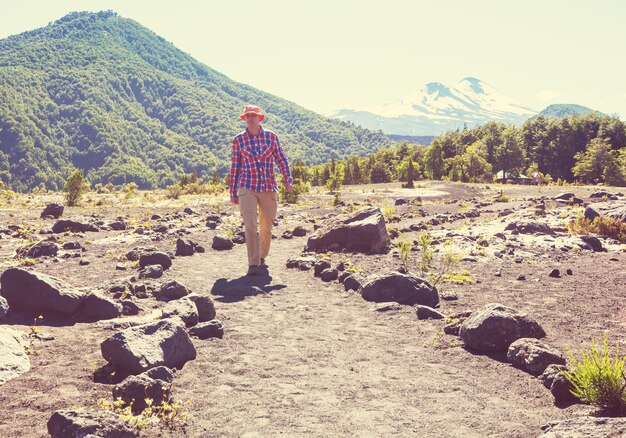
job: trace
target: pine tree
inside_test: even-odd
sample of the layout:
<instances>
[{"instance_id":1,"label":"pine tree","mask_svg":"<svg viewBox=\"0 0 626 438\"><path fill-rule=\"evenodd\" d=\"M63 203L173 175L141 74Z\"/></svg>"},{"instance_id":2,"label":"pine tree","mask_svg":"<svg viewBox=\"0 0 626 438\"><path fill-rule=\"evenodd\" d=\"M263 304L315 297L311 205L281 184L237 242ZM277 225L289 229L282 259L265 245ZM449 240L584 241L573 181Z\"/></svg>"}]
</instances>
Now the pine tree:
<instances>
[{"instance_id":1,"label":"pine tree","mask_svg":"<svg viewBox=\"0 0 626 438\"><path fill-rule=\"evenodd\" d=\"M409 160L407 170L407 181L405 186L403 187L408 188L414 188L415 171L412 159L410 157Z\"/></svg>"},{"instance_id":2,"label":"pine tree","mask_svg":"<svg viewBox=\"0 0 626 438\"><path fill-rule=\"evenodd\" d=\"M344 185L350 185L354 184L354 181L352 175L350 163L347 160L345 163L345 172L343 182Z\"/></svg>"},{"instance_id":3,"label":"pine tree","mask_svg":"<svg viewBox=\"0 0 626 438\"><path fill-rule=\"evenodd\" d=\"M359 166L359 162L356 156L353 160L352 167L352 178L354 182L354 184L359 184L363 182L362 177L361 170Z\"/></svg>"}]
</instances>

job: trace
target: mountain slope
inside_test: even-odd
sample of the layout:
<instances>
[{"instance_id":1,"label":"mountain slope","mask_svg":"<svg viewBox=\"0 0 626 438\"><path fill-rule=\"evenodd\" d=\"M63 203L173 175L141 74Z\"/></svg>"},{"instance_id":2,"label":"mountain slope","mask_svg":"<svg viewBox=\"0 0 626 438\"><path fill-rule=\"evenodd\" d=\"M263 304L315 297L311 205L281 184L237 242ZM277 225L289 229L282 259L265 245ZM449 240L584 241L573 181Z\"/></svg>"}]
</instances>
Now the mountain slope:
<instances>
[{"instance_id":1,"label":"mountain slope","mask_svg":"<svg viewBox=\"0 0 626 438\"><path fill-rule=\"evenodd\" d=\"M266 127L278 132L290 159L300 158L310 165L350 155L364 155L392 142L382 134L325 118L288 101L232 80L197 61L136 22L108 11L96 13L72 13L45 27L0 40L0 179L15 190L27 190L42 185L59 190L73 165L83 168L91 182L122 184L135 180L141 187L162 186L173 183L180 174L195 171L203 177L217 170L222 174L228 169L232 137L246 126L238 117L245 103L255 102L268 113Z\"/></svg>"},{"instance_id":2,"label":"mountain slope","mask_svg":"<svg viewBox=\"0 0 626 438\"><path fill-rule=\"evenodd\" d=\"M343 109L330 116L337 119L351 122L372 129L382 129L386 134L409 135L435 135L464 126L473 127L492 120L508 123L519 124L536 114L536 111L517 104L494 88L478 79L469 77L463 79L452 88L437 82L428 83L415 94L397 102L358 110Z\"/></svg>"},{"instance_id":3,"label":"mountain slope","mask_svg":"<svg viewBox=\"0 0 626 438\"><path fill-rule=\"evenodd\" d=\"M547 107L536 115L538 116L559 117L563 117L575 115L584 116L591 113L595 113L602 116L602 113L584 106L575 104L552 104Z\"/></svg>"}]
</instances>

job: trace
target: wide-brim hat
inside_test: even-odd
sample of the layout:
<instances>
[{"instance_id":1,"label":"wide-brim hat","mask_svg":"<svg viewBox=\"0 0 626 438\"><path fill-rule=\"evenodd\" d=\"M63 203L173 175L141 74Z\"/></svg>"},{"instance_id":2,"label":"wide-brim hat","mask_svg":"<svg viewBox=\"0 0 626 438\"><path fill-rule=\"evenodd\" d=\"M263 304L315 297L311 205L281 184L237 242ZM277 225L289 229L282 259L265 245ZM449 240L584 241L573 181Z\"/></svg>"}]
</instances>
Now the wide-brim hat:
<instances>
[{"instance_id":1,"label":"wide-brim hat","mask_svg":"<svg viewBox=\"0 0 626 438\"><path fill-rule=\"evenodd\" d=\"M259 121L263 120L265 116L261 111L261 110L258 106L252 105L247 105L244 110L244 111L240 116L241 119L245 120L247 114L255 114L259 116Z\"/></svg>"}]
</instances>

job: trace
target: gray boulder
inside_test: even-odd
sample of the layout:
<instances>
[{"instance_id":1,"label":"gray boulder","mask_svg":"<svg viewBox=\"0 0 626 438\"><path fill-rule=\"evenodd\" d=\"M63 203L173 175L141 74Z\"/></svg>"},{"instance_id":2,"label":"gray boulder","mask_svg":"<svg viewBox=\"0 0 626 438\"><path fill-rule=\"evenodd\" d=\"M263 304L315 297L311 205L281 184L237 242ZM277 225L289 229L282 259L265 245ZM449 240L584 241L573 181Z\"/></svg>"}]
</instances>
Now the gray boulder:
<instances>
[{"instance_id":1,"label":"gray boulder","mask_svg":"<svg viewBox=\"0 0 626 438\"><path fill-rule=\"evenodd\" d=\"M588 219L588 220L592 221L596 218L600 216L600 215L594 208L590 207L586 207L584 211L584 218Z\"/></svg>"},{"instance_id":2,"label":"gray boulder","mask_svg":"<svg viewBox=\"0 0 626 438\"><path fill-rule=\"evenodd\" d=\"M199 323L199 319L198 310L195 303L191 300L187 298L182 298L180 299L171 301L161 309L162 311L162 318L167 318L178 317L183 320L183 321L187 327L192 327Z\"/></svg>"},{"instance_id":3,"label":"gray boulder","mask_svg":"<svg viewBox=\"0 0 626 438\"><path fill-rule=\"evenodd\" d=\"M626 222L626 205L621 205L607 212L606 215L607 216L611 218L620 220L622 222Z\"/></svg>"},{"instance_id":4,"label":"gray boulder","mask_svg":"<svg viewBox=\"0 0 626 438\"><path fill-rule=\"evenodd\" d=\"M218 235L216 235L213 239L212 244L212 248L219 251L224 250L229 250L233 248L234 244L232 240L226 237Z\"/></svg>"},{"instance_id":5,"label":"gray boulder","mask_svg":"<svg viewBox=\"0 0 626 438\"><path fill-rule=\"evenodd\" d=\"M212 320L216 317L216 311L215 306L213 300L209 297L201 295L195 294L189 294L186 298L192 301L196 306L198 314L198 318L199 322L204 322Z\"/></svg>"},{"instance_id":6,"label":"gray boulder","mask_svg":"<svg viewBox=\"0 0 626 438\"><path fill-rule=\"evenodd\" d=\"M507 358L508 362L515 366L532 374L537 375L543 373L548 366L554 364L565 365L565 360L560 352L538 340L534 338L520 338L512 343L509 347L507 353Z\"/></svg>"},{"instance_id":7,"label":"gray boulder","mask_svg":"<svg viewBox=\"0 0 626 438\"><path fill-rule=\"evenodd\" d=\"M64 206L60 204L54 203L50 203L52 204L48 204L42 212L40 216L42 218L47 217L45 216L50 216L56 219L57 219L62 215L64 210Z\"/></svg>"},{"instance_id":8,"label":"gray boulder","mask_svg":"<svg viewBox=\"0 0 626 438\"><path fill-rule=\"evenodd\" d=\"M525 314L520 313L513 309L498 303L490 303L471 314L471 316L464 320L459 329L459 336L468 348L483 351L504 352L516 340L522 338L541 338L545 336L545 332L537 322Z\"/></svg>"},{"instance_id":9,"label":"gray boulder","mask_svg":"<svg viewBox=\"0 0 626 438\"><path fill-rule=\"evenodd\" d=\"M553 200L560 201L570 201L575 198L575 194L570 192L564 192L566 193L562 193L558 194L552 198Z\"/></svg>"},{"instance_id":10,"label":"gray boulder","mask_svg":"<svg viewBox=\"0 0 626 438\"><path fill-rule=\"evenodd\" d=\"M62 219L57 221L52 227L53 233L62 233L67 231L74 232L96 232L100 229L93 223L91 219L85 218L73 218L71 219Z\"/></svg>"},{"instance_id":11,"label":"gray boulder","mask_svg":"<svg viewBox=\"0 0 626 438\"><path fill-rule=\"evenodd\" d=\"M97 411L64 409L55 411L47 422L47 428L51 438L85 438L89 437L112 438L133 438L137 436L132 427L125 422L119 415L109 411Z\"/></svg>"},{"instance_id":12,"label":"gray boulder","mask_svg":"<svg viewBox=\"0 0 626 438\"><path fill-rule=\"evenodd\" d=\"M159 252L158 248L154 247L136 247L132 249L126 254L127 259L131 261L137 261L139 260L141 255L144 254L148 253Z\"/></svg>"},{"instance_id":13,"label":"gray boulder","mask_svg":"<svg viewBox=\"0 0 626 438\"><path fill-rule=\"evenodd\" d=\"M170 280L163 284L162 284L160 288L155 294L158 298L163 300L168 301L181 298L190 294L190 290L184 285L175 280Z\"/></svg>"},{"instance_id":14,"label":"gray boulder","mask_svg":"<svg viewBox=\"0 0 626 438\"><path fill-rule=\"evenodd\" d=\"M0 326L0 385L12 379L17 377L30 369L30 362L25 350L21 334L17 331L7 327Z\"/></svg>"},{"instance_id":15,"label":"gray boulder","mask_svg":"<svg viewBox=\"0 0 626 438\"><path fill-rule=\"evenodd\" d=\"M293 236L300 237L305 237L308 232L308 230L304 227L300 225L298 225L293 229L291 233Z\"/></svg>"},{"instance_id":16,"label":"gray boulder","mask_svg":"<svg viewBox=\"0 0 626 438\"><path fill-rule=\"evenodd\" d=\"M425 280L418 277L397 272L392 272L381 275L375 275L368 278L362 285L359 292L364 299L368 301L379 302L389 302L393 301L402 304L412 305L419 304L431 307L437 307L439 303L439 298L437 289Z\"/></svg>"},{"instance_id":17,"label":"gray boulder","mask_svg":"<svg viewBox=\"0 0 626 438\"><path fill-rule=\"evenodd\" d=\"M594 252L600 252L604 251L604 248L602 243L598 237L590 235L584 235L580 236L580 238L585 244L589 245Z\"/></svg>"},{"instance_id":18,"label":"gray boulder","mask_svg":"<svg viewBox=\"0 0 626 438\"><path fill-rule=\"evenodd\" d=\"M194 346L185 330L183 323L178 319L163 319L156 322L129 328L113 335L101 343L101 351L105 360L115 367L137 374L161 365L171 368L181 368L187 361L195 359L196 351Z\"/></svg>"},{"instance_id":19,"label":"gray boulder","mask_svg":"<svg viewBox=\"0 0 626 438\"><path fill-rule=\"evenodd\" d=\"M320 275L321 280L325 282L328 282L332 281L337 280L338 276L338 272L337 269L332 268L328 268L321 272Z\"/></svg>"},{"instance_id":20,"label":"gray boulder","mask_svg":"<svg viewBox=\"0 0 626 438\"><path fill-rule=\"evenodd\" d=\"M513 231L524 234L529 234L556 235L555 231L548 225L544 222L534 221L515 221L509 223L504 229L508 231Z\"/></svg>"},{"instance_id":21,"label":"gray boulder","mask_svg":"<svg viewBox=\"0 0 626 438\"><path fill-rule=\"evenodd\" d=\"M357 291L361 288L362 284L365 282L365 278L360 273L355 273L348 276L343 280L344 290L348 291L352 290Z\"/></svg>"},{"instance_id":22,"label":"gray boulder","mask_svg":"<svg viewBox=\"0 0 626 438\"><path fill-rule=\"evenodd\" d=\"M286 265L287 268L291 268L298 269L302 271L307 271L314 267L317 260L314 256L301 256L299 257L291 258L287 260Z\"/></svg>"},{"instance_id":23,"label":"gray boulder","mask_svg":"<svg viewBox=\"0 0 626 438\"><path fill-rule=\"evenodd\" d=\"M196 248L197 244L191 240L187 239L178 238L176 244L176 256L192 256L196 252Z\"/></svg>"},{"instance_id":24,"label":"gray boulder","mask_svg":"<svg viewBox=\"0 0 626 438\"><path fill-rule=\"evenodd\" d=\"M44 256L53 257L57 255L59 247L54 242L48 241L40 241L32 245L23 246L17 250L17 254L19 257L38 258Z\"/></svg>"},{"instance_id":25,"label":"gray boulder","mask_svg":"<svg viewBox=\"0 0 626 438\"><path fill-rule=\"evenodd\" d=\"M164 270L171 268L172 263L171 259L169 255L163 252L154 251L140 254L139 259L139 264L141 268L151 265L161 265Z\"/></svg>"},{"instance_id":26,"label":"gray boulder","mask_svg":"<svg viewBox=\"0 0 626 438\"><path fill-rule=\"evenodd\" d=\"M110 223L109 222L109 226L112 230L119 231L125 230L127 229L127 225L125 221L121 220L117 220Z\"/></svg>"},{"instance_id":27,"label":"gray boulder","mask_svg":"<svg viewBox=\"0 0 626 438\"><path fill-rule=\"evenodd\" d=\"M331 263L327 260L319 260L315 262L314 267L314 276L319 277L323 271L324 271L331 268Z\"/></svg>"},{"instance_id":28,"label":"gray boulder","mask_svg":"<svg viewBox=\"0 0 626 438\"><path fill-rule=\"evenodd\" d=\"M59 313L68 315L74 313L81 303L85 296L83 292L77 290L58 278L39 273L32 272L19 268L10 268L5 270L0 278L0 294L5 297L11 307L16 310L36 314L46 315L52 313Z\"/></svg>"},{"instance_id":29,"label":"gray boulder","mask_svg":"<svg viewBox=\"0 0 626 438\"><path fill-rule=\"evenodd\" d=\"M139 270L139 278L150 278L154 279L162 277L163 273L163 269L162 265L158 264L148 265Z\"/></svg>"},{"instance_id":30,"label":"gray boulder","mask_svg":"<svg viewBox=\"0 0 626 438\"><path fill-rule=\"evenodd\" d=\"M416 315L419 320L432 319L445 319L446 315L431 307L422 305L415 305Z\"/></svg>"},{"instance_id":31,"label":"gray boulder","mask_svg":"<svg viewBox=\"0 0 626 438\"><path fill-rule=\"evenodd\" d=\"M326 223L312 236L307 240L306 251L322 252L330 250L336 250L345 249L349 251L368 253L385 253L389 250L390 240L386 227L384 216L379 208L364 208L350 216L331 220Z\"/></svg>"},{"instance_id":32,"label":"gray boulder","mask_svg":"<svg viewBox=\"0 0 626 438\"><path fill-rule=\"evenodd\" d=\"M212 338L216 337L221 339L224 334L224 330L222 324L219 320L212 320L206 322L200 323L194 327L189 330L189 334L196 337L200 339L205 339Z\"/></svg>"},{"instance_id":33,"label":"gray boulder","mask_svg":"<svg viewBox=\"0 0 626 438\"><path fill-rule=\"evenodd\" d=\"M603 198L605 197L612 200L616 200L617 196L616 195L611 193L604 190L600 190L592 193L589 197L592 198Z\"/></svg>"},{"instance_id":34,"label":"gray boulder","mask_svg":"<svg viewBox=\"0 0 626 438\"><path fill-rule=\"evenodd\" d=\"M76 313L82 318L88 321L94 321L110 319L119 317L123 311L123 306L111 299L103 295L96 292L90 292L83 300Z\"/></svg>"},{"instance_id":35,"label":"gray boulder","mask_svg":"<svg viewBox=\"0 0 626 438\"><path fill-rule=\"evenodd\" d=\"M568 367L564 365L553 364L548 366L538 378L543 383L546 388L548 388L554 397L556 404L570 404L578 401L577 397L572 394L573 387L566 378L562 371L566 370L569 371Z\"/></svg>"},{"instance_id":36,"label":"gray boulder","mask_svg":"<svg viewBox=\"0 0 626 438\"><path fill-rule=\"evenodd\" d=\"M169 401L171 397L171 385L166 381L153 378L148 375L149 371L136 376L133 375L129 376L123 381L112 389L112 395L114 399L122 399L126 405L132 405L132 411L135 415L145 410L148 406L146 399L148 398L152 399L152 406L157 406Z\"/></svg>"},{"instance_id":37,"label":"gray boulder","mask_svg":"<svg viewBox=\"0 0 626 438\"><path fill-rule=\"evenodd\" d=\"M167 367L163 366L159 366L150 369L142 374L154 379L158 379L164 381L168 383L172 383L174 378L173 371Z\"/></svg>"}]
</instances>

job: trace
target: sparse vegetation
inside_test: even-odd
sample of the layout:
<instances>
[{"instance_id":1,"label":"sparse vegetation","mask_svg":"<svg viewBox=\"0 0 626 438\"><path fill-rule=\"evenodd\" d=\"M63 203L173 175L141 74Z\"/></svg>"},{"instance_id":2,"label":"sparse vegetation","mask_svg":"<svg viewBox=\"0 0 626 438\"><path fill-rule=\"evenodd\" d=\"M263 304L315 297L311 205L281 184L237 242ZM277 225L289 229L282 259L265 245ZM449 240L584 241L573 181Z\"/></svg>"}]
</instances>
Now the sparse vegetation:
<instances>
[{"instance_id":1,"label":"sparse vegetation","mask_svg":"<svg viewBox=\"0 0 626 438\"><path fill-rule=\"evenodd\" d=\"M592 339L592 346L588 352L580 351L581 359L577 359L569 349L571 372L562 371L566 378L573 386L572 394L582 401L612 412L622 414L626 413L626 383L625 364L626 356L620 358L618 345L616 345L614 356L609 351L607 337L605 333L601 352L597 347L594 339Z\"/></svg>"},{"instance_id":2,"label":"sparse vegetation","mask_svg":"<svg viewBox=\"0 0 626 438\"><path fill-rule=\"evenodd\" d=\"M64 188L66 195L66 202L68 206L75 206L80 200L82 196L85 192L85 181L82 169L76 169L71 173L66 182Z\"/></svg>"},{"instance_id":3,"label":"sparse vegetation","mask_svg":"<svg viewBox=\"0 0 626 438\"><path fill-rule=\"evenodd\" d=\"M599 216L592 220L585 218L582 212L577 215L576 219L570 222L568 226L571 233L581 235L596 234L605 237L614 239L622 243L626 243L626 224L619 219L603 216Z\"/></svg>"}]
</instances>

